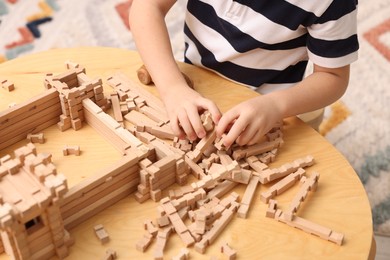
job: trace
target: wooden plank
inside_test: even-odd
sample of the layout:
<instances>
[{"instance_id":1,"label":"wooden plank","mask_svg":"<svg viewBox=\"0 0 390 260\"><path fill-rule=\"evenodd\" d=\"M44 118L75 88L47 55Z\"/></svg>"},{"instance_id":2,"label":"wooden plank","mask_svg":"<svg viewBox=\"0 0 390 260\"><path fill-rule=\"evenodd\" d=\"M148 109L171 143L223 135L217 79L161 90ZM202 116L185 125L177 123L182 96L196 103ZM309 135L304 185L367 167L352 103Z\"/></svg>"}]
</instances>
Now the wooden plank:
<instances>
[{"instance_id":1,"label":"wooden plank","mask_svg":"<svg viewBox=\"0 0 390 260\"><path fill-rule=\"evenodd\" d=\"M125 156L115 163L95 174L91 177L85 180L69 189L69 190L66 194L60 204L63 205L74 199L83 195L83 192L94 188L111 176L114 176L135 165L138 165L138 157L135 155L130 154L130 155Z\"/></svg>"},{"instance_id":2,"label":"wooden plank","mask_svg":"<svg viewBox=\"0 0 390 260\"><path fill-rule=\"evenodd\" d=\"M27 133L21 133L4 142L1 142L0 145L0 150L5 148L18 142L25 139L27 135ZM37 132L38 132L47 128L58 123L59 119L60 118L56 117L43 123L36 126L33 130ZM44 119L43 121L45 121Z\"/></svg>"},{"instance_id":3,"label":"wooden plank","mask_svg":"<svg viewBox=\"0 0 390 260\"><path fill-rule=\"evenodd\" d=\"M64 224L66 229L70 229L74 227L88 219L104 209L112 205L116 202L126 197L135 191L136 191L139 180L134 180L136 181L131 182L112 192L107 196L83 209L77 213L66 219L64 219Z\"/></svg>"},{"instance_id":4,"label":"wooden plank","mask_svg":"<svg viewBox=\"0 0 390 260\"><path fill-rule=\"evenodd\" d=\"M71 203L69 203L61 207L62 217L65 219L77 213L84 208L89 206L90 204L100 200L114 191L129 183L136 181L139 183L139 177L138 173L134 173L130 175L118 180L113 179L112 181L106 182L106 185L103 184L88 192L83 195L83 197L77 199Z\"/></svg>"},{"instance_id":5,"label":"wooden plank","mask_svg":"<svg viewBox=\"0 0 390 260\"><path fill-rule=\"evenodd\" d=\"M86 98L82 100L82 104L84 108L85 109L89 109L87 110L94 114L97 114L104 111L90 99L88 98Z\"/></svg>"},{"instance_id":6,"label":"wooden plank","mask_svg":"<svg viewBox=\"0 0 390 260\"><path fill-rule=\"evenodd\" d=\"M61 204L61 212L65 212L71 209L72 208L77 206L87 200L91 197L103 191L107 188L125 179L129 181L129 179L134 179L139 178L139 174L137 169L135 168L133 169L129 169L130 173L128 173L128 169L119 174L114 177L109 177L102 183L90 190L83 192L82 196L78 197L71 201L69 201L65 204Z\"/></svg>"},{"instance_id":7,"label":"wooden plank","mask_svg":"<svg viewBox=\"0 0 390 260\"><path fill-rule=\"evenodd\" d=\"M119 152L124 153L122 152L127 149L131 146L130 145L123 141L119 136L115 134L115 130L107 125L94 114L91 112L85 109L84 113L86 122L99 133L107 140L114 145L114 146ZM103 113L99 113L99 115L101 114Z\"/></svg>"},{"instance_id":8,"label":"wooden plank","mask_svg":"<svg viewBox=\"0 0 390 260\"><path fill-rule=\"evenodd\" d=\"M30 116L31 115L40 113L43 110L47 108L60 103L59 97L57 96L56 96L52 98L41 104L37 105L32 109L19 114L14 113L13 117L8 117L7 115L0 117L0 131L14 124L16 124L24 120ZM2 112L6 112L8 110L6 110Z\"/></svg>"},{"instance_id":9,"label":"wooden plank","mask_svg":"<svg viewBox=\"0 0 390 260\"><path fill-rule=\"evenodd\" d=\"M0 112L0 127L2 127L4 123L7 123L8 121L12 121L12 119L29 111L31 111L35 109L39 106L49 101L49 100L58 98L59 100L59 93L54 89L50 89L26 101L22 102L11 108L4 111Z\"/></svg>"},{"instance_id":10,"label":"wooden plank","mask_svg":"<svg viewBox=\"0 0 390 260\"><path fill-rule=\"evenodd\" d=\"M157 123L161 122L166 123L170 122L168 121L170 120L166 118L166 115L161 112L156 110L151 107L147 106L144 106L140 108L140 111L148 117ZM166 110L162 110L160 111L164 111Z\"/></svg>"},{"instance_id":11,"label":"wooden plank","mask_svg":"<svg viewBox=\"0 0 390 260\"><path fill-rule=\"evenodd\" d=\"M60 120L59 116L62 114L61 108L59 104L56 104L49 107L45 108L38 113L33 114L29 114L28 117L19 122L12 124L5 128L0 131L0 135L6 140L12 138L12 137L21 133L26 133L25 139L29 133L33 133L35 127L52 119L56 117L59 122Z\"/></svg>"},{"instance_id":12,"label":"wooden plank","mask_svg":"<svg viewBox=\"0 0 390 260\"><path fill-rule=\"evenodd\" d=\"M123 122L123 118L120 107L119 99L117 93L113 93L109 96L111 97L111 101L112 107L114 114L114 119L118 122Z\"/></svg>"},{"instance_id":13,"label":"wooden plank","mask_svg":"<svg viewBox=\"0 0 390 260\"><path fill-rule=\"evenodd\" d=\"M241 202L241 204L236 215L241 218L246 218L248 213L249 207L253 199L254 195L255 192L259 182L259 177L253 175L246 189L242 199Z\"/></svg>"},{"instance_id":14,"label":"wooden plank","mask_svg":"<svg viewBox=\"0 0 390 260\"><path fill-rule=\"evenodd\" d=\"M131 147L138 148L136 147L144 146L144 144L130 132L126 129L121 127L117 129L116 128L115 132L125 143L131 145Z\"/></svg>"},{"instance_id":15,"label":"wooden plank","mask_svg":"<svg viewBox=\"0 0 390 260\"><path fill-rule=\"evenodd\" d=\"M141 125L147 126L150 127L156 126L156 122L155 122L145 115L136 110L132 110L124 116L125 120L136 126Z\"/></svg>"},{"instance_id":16,"label":"wooden plank","mask_svg":"<svg viewBox=\"0 0 390 260\"><path fill-rule=\"evenodd\" d=\"M214 188L210 191L208 192L207 197L207 198L211 199L215 197L220 198L221 198L226 194L232 189L238 185L238 183L230 181L231 180L224 180L224 181L220 183Z\"/></svg>"}]
</instances>

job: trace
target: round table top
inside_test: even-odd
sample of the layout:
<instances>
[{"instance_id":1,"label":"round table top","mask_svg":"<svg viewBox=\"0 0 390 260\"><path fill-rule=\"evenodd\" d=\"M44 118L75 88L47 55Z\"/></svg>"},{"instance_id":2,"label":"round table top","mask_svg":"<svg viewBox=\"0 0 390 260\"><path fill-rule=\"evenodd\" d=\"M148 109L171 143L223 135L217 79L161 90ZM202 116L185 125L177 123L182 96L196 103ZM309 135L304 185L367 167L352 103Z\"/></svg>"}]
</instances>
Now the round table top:
<instances>
[{"instance_id":1,"label":"round table top","mask_svg":"<svg viewBox=\"0 0 390 260\"><path fill-rule=\"evenodd\" d=\"M317 192L311 192L298 210L297 215L308 220L344 234L344 243L340 246L264 216L268 206L260 201L260 193L268 189L269 185L258 185L247 219L234 218L213 244L208 247L203 255L195 251L193 247L189 247L191 259L208 259L212 256L224 259L220 251L220 245L224 240L237 251L237 256L242 259L367 259L370 251L373 232L371 210L365 190L356 173L343 156L319 134L296 118L292 117L285 120L284 135L284 146L280 149L276 159L269 167L273 168L308 155L314 156L316 164L306 169L309 174L315 171L320 174ZM66 71L65 62L69 60L84 66L88 76L102 78L105 93L109 94L112 90L106 83L107 77L119 71L123 73L131 79L137 80L136 70L141 66L142 62L137 52L122 49L98 47L84 47L86 48L55 49L22 57L0 64L0 79L6 79L14 83L15 89L12 93L0 88L0 111L6 110L9 104L22 102L44 91L43 80L46 73L60 73ZM141 205L135 200L133 195L120 201L69 231L75 242L67 259L93 259L102 258L107 248L115 249L119 259L153 259L153 245L143 254L135 249L135 244L144 235L143 222L147 219L156 219L158 203L149 200ZM38 151L51 152L58 171L66 176L70 187L91 175L99 169L119 159L122 156L91 128L87 126L78 131L69 130L62 133L54 126L45 130L45 137L50 141L37 147ZM210 72L187 64L179 63L180 69L193 79L197 91L216 102L219 107L223 111L244 100L259 95L253 91L222 78ZM68 142L77 144L92 152L80 157L63 157L59 148ZM164 253L167 259L178 254L184 245L177 235L171 235ZM95 224L103 224L110 236L110 242L102 246L92 230ZM296 185L276 198L281 209L286 208L300 186ZM23 142L16 144L0 151L0 157L10 153ZM245 190L245 185L239 185L233 190L242 195ZM154 94L158 95L154 87L144 86ZM9 259L3 252L0 259Z\"/></svg>"}]
</instances>

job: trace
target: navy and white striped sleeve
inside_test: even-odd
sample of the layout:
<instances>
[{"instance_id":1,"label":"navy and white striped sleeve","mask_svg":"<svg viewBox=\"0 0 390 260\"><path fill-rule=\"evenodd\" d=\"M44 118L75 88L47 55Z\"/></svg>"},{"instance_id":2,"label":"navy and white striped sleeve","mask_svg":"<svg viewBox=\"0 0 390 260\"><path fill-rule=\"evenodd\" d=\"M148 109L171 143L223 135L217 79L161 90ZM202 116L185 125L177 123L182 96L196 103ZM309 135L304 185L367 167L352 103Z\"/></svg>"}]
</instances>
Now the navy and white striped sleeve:
<instances>
[{"instance_id":1,"label":"navy and white striped sleeve","mask_svg":"<svg viewBox=\"0 0 390 260\"><path fill-rule=\"evenodd\" d=\"M313 63L324 67L333 68L341 67L349 64L357 60L359 46L357 34L357 0L334 0L327 9L312 25L308 27L307 49L309 58Z\"/></svg>"}]
</instances>

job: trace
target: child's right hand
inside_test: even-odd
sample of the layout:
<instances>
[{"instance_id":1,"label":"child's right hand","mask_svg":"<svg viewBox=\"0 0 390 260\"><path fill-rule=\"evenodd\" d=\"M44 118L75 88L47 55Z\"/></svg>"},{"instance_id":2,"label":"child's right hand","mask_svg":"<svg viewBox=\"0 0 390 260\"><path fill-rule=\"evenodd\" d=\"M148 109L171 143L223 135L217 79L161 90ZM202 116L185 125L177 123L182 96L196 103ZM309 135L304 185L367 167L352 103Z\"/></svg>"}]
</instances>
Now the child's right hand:
<instances>
[{"instance_id":1,"label":"child's right hand","mask_svg":"<svg viewBox=\"0 0 390 260\"><path fill-rule=\"evenodd\" d=\"M161 96L170 120L170 123L173 133L180 138L188 137L188 139L192 141L198 138L202 138L207 134L200 118L200 114L207 109L211 114L214 123L217 124L222 115L218 108L214 102L200 95L199 93L187 86L188 87L183 87L173 88L166 92Z\"/></svg>"}]
</instances>

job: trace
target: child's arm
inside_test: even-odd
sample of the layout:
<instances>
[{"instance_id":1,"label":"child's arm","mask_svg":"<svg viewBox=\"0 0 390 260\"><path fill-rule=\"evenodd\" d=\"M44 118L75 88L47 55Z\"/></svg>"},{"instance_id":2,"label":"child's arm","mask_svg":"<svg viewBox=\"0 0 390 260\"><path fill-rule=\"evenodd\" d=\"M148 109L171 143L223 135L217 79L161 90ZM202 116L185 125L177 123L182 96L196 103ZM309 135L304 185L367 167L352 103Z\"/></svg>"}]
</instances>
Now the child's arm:
<instances>
[{"instance_id":1,"label":"child's arm","mask_svg":"<svg viewBox=\"0 0 390 260\"><path fill-rule=\"evenodd\" d=\"M340 98L345 92L348 87L350 66L349 65L339 68L324 68L314 64L314 72L302 81L289 89L274 92L254 98L237 105L225 113L218 123L217 130L217 135L221 136L231 124L232 126L224 139L224 145L228 147L235 141L241 145L256 143L262 137L279 121L287 117L313 111L331 104Z\"/></svg>"},{"instance_id":2,"label":"child's arm","mask_svg":"<svg viewBox=\"0 0 390 260\"><path fill-rule=\"evenodd\" d=\"M129 17L132 32L139 52L159 92L168 114L173 132L180 137L188 136L190 140L204 137L206 132L203 127L200 119L199 112L203 110L209 110L212 115L214 122L217 122L221 116L220 112L215 103L203 97L188 86L179 69L173 55L168 33L164 19L166 14L176 1L174 0L155 0L151 1L143 0L134 0L131 9Z\"/></svg>"}]
</instances>

